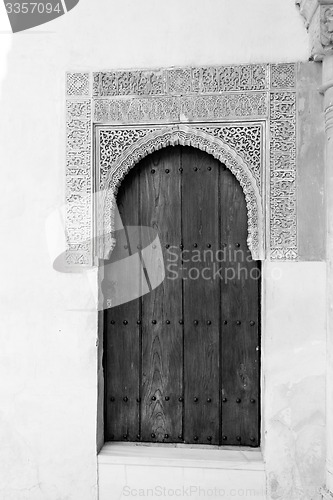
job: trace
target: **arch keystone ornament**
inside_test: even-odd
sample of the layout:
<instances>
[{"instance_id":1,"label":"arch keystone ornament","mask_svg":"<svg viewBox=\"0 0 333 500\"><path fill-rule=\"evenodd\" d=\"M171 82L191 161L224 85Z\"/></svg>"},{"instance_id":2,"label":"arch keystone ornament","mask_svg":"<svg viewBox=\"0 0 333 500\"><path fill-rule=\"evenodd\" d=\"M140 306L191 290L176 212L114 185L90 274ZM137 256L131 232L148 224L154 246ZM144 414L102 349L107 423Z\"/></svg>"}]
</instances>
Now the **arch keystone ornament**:
<instances>
[{"instance_id":1,"label":"arch keystone ornament","mask_svg":"<svg viewBox=\"0 0 333 500\"><path fill-rule=\"evenodd\" d=\"M248 222L248 243L253 259L298 260L296 185L296 64L287 63L213 67L107 71L91 73L85 71L67 73L67 262L72 266L91 266L98 258L107 259L115 243L113 233L115 199L120 183L130 169L148 154L165 147L179 145L195 147L212 155L227 167L239 181L246 199Z\"/></svg>"}]
</instances>

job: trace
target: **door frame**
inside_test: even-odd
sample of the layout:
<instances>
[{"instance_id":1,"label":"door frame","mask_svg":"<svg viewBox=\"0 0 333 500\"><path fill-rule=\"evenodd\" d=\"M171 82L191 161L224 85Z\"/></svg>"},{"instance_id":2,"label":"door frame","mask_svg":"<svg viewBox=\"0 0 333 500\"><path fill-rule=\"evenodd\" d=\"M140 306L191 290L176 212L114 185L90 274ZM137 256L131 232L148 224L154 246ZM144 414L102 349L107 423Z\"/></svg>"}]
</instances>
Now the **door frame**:
<instances>
[{"instance_id":1,"label":"door frame","mask_svg":"<svg viewBox=\"0 0 333 500\"><path fill-rule=\"evenodd\" d=\"M177 68L83 72L68 72L66 76L66 160L66 229L67 237L66 260L68 266L76 271L98 266L99 281L104 273L101 258L108 256L113 247L112 228L108 221L112 220L115 193L124 175L143 157L156 150L169 145L189 145L206 151L220 160L232 171L241 184L246 197L248 212L249 246L255 259L262 261L262 325L261 332L264 339L264 325L266 267L264 261L298 261L296 178L297 107L296 88L297 63L283 63L191 68ZM103 323L98 321L98 386L97 437L98 449L103 443L102 421L103 409L102 343ZM105 145L101 162L99 130L111 130L109 146ZM264 394L263 368L261 374L261 392ZM264 412L261 408L261 427L263 427ZM261 367L266 361L261 351ZM285 227L280 227L281 218L285 223Z\"/></svg>"}]
</instances>

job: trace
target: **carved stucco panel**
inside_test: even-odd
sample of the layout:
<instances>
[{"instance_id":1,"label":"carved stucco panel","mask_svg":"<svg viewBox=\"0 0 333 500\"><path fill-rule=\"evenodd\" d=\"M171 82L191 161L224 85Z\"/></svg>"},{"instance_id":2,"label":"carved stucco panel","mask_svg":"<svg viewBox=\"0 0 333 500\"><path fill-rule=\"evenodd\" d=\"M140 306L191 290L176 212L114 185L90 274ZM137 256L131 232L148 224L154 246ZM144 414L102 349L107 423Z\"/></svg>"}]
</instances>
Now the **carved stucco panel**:
<instances>
[{"instance_id":1,"label":"carved stucco panel","mask_svg":"<svg viewBox=\"0 0 333 500\"><path fill-rule=\"evenodd\" d=\"M68 72L66 75L66 88L67 96L89 96L89 91L90 77L89 73Z\"/></svg>"},{"instance_id":2,"label":"carved stucco panel","mask_svg":"<svg viewBox=\"0 0 333 500\"><path fill-rule=\"evenodd\" d=\"M67 100L67 137L66 160L66 262L70 265L91 265L91 246L92 225L91 202L92 180L91 157L91 104L89 99Z\"/></svg>"},{"instance_id":3,"label":"carved stucco panel","mask_svg":"<svg viewBox=\"0 0 333 500\"><path fill-rule=\"evenodd\" d=\"M199 128L220 139L223 143L227 144L237 152L246 164L255 180L259 191L262 196L263 159L263 144L265 137L263 123L240 123L236 125L221 125L201 127Z\"/></svg>"},{"instance_id":4,"label":"carved stucco panel","mask_svg":"<svg viewBox=\"0 0 333 500\"><path fill-rule=\"evenodd\" d=\"M269 247L271 260L297 260L298 256L297 225L296 151L296 93L294 89L296 84L295 65L291 64L271 65L271 68L270 122L270 169L269 192L270 215L269 219L270 237Z\"/></svg>"},{"instance_id":5,"label":"carved stucco panel","mask_svg":"<svg viewBox=\"0 0 333 500\"><path fill-rule=\"evenodd\" d=\"M243 118L258 119L266 118L268 114L268 95L264 92L231 93L216 95L154 97L97 99L94 102L94 123L124 124L147 123L169 123L209 120L238 120Z\"/></svg>"},{"instance_id":6,"label":"carved stucco panel","mask_svg":"<svg viewBox=\"0 0 333 500\"><path fill-rule=\"evenodd\" d=\"M272 259L294 260L298 258L297 241L296 145L296 65L291 63L235 66L98 72L93 74L76 72L67 74L67 240L68 246L67 261L79 265L90 263L92 255L91 240L97 234L101 235L106 228L110 234L103 239L104 251L112 245L112 238L104 211L104 188L123 178L123 173L148 153L170 144L188 144L206 151L223 161L233 172L243 187L248 207L249 242L254 256L261 259L268 255ZM112 126L112 139L106 128L99 138L100 157L93 184L92 157L92 124ZM92 184L101 189L96 209L97 228L92 227ZM266 195L269 199L269 213L267 217L267 249L265 249L265 226L262 213ZM270 135L270 141L265 140L266 129ZM93 89L89 89L91 75L93 80ZM266 147L269 161L265 163ZM109 177L113 171L112 183Z\"/></svg>"},{"instance_id":7,"label":"carved stucco panel","mask_svg":"<svg viewBox=\"0 0 333 500\"><path fill-rule=\"evenodd\" d=\"M176 68L152 70L138 70L97 72L93 73L93 97L126 96L130 95L134 96L147 95L151 96L158 95L183 95L197 93L203 94L220 93L230 91L262 91L268 89L268 80L269 64L253 64L247 65L193 68Z\"/></svg>"}]
</instances>

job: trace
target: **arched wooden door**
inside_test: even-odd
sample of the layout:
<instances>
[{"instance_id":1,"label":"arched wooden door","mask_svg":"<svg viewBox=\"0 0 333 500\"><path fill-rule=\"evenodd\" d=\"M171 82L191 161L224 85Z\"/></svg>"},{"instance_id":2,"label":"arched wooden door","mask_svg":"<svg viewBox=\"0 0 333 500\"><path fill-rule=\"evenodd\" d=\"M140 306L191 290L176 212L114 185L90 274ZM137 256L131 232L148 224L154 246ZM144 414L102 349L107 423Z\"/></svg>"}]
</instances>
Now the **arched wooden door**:
<instances>
[{"instance_id":1,"label":"arched wooden door","mask_svg":"<svg viewBox=\"0 0 333 500\"><path fill-rule=\"evenodd\" d=\"M259 446L260 408L260 264L252 260L247 247L247 215L244 195L238 182L226 167L206 153L190 147L176 146L155 152L140 162L125 178L118 193L117 202L124 225L152 226L157 230L163 250L166 276L162 284L154 290L140 298L105 311L104 355L105 391L105 440L121 441L214 444Z\"/></svg>"}]
</instances>

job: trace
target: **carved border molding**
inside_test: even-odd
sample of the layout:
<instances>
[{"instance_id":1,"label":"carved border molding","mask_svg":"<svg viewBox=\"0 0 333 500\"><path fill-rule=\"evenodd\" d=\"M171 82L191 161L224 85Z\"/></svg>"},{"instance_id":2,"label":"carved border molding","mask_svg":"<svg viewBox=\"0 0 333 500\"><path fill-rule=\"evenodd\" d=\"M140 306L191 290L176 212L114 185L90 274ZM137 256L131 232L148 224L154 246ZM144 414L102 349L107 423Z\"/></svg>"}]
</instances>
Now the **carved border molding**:
<instances>
[{"instance_id":1,"label":"carved border molding","mask_svg":"<svg viewBox=\"0 0 333 500\"><path fill-rule=\"evenodd\" d=\"M91 160L92 144L91 103L90 99L67 100L67 130L66 165L66 261L68 265L90 265L92 254L92 209L91 205L92 185L92 167Z\"/></svg>"},{"instance_id":2,"label":"carved border molding","mask_svg":"<svg viewBox=\"0 0 333 500\"><path fill-rule=\"evenodd\" d=\"M94 257L107 257L113 245L112 226L114 197L121 181L129 169L147 154L169 145L191 145L208 152L225 164L234 174L242 186L246 199L248 215L248 244L255 259L266 259L297 260L296 147L296 65L290 63L198 68L178 68L147 70L67 73L67 247L66 260L71 265L91 265ZM99 190L97 203L93 205L92 196L94 190ZM93 149L97 157L94 172L92 162ZM92 247L91 241L97 236L99 244ZM269 215L263 212L269 200ZM94 149L92 141L92 130L95 134Z\"/></svg>"},{"instance_id":3,"label":"carved border molding","mask_svg":"<svg viewBox=\"0 0 333 500\"><path fill-rule=\"evenodd\" d=\"M269 202L270 208L270 260L297 260L298 254L297 231L297 218L296 155L296 92L281 91L271 93L270 112L270 176L269 185L270 198Z\"/></svg>"}]
</instances>

